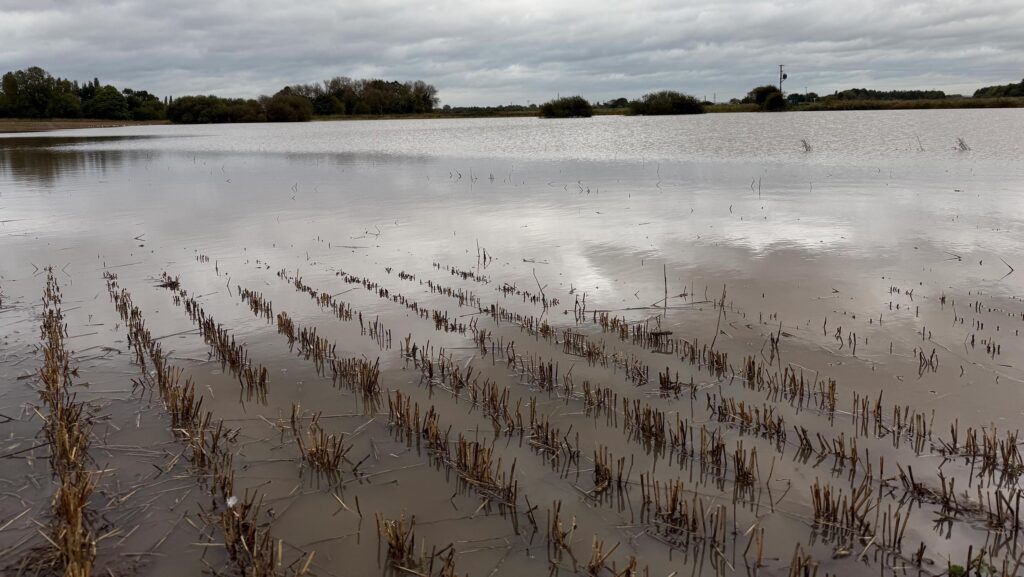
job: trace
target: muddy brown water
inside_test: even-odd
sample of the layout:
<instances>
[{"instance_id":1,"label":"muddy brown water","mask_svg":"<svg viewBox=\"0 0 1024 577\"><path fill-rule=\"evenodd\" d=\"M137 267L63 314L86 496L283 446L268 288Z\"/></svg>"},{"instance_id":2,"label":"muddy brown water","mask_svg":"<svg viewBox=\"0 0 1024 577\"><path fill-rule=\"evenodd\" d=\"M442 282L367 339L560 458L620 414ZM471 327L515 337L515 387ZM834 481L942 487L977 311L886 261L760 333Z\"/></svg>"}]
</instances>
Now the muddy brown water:
<instances>
[{"instance_id":1,"label":"muddy brown water","mask_svg":"<svg viewBox=\"0 0 1024 577\"><path fill-rule=\"evenodd\" d=\"M94 421L88 460L98 479L89 517L98 541L94 574L187 575L226 567L222 533L207 521L220 504L187 459L159 394L137 364L103 276L115 275L174 364L193 380L206 408L239 434L232 445L236 492L262 496L261 521L283 551L282 572L341 575L430 573L430 555L451 545L458 575L621 574L677 575L792 574L797 547L817 575L943 574L952 563L996 575L1020 573L1018 478L1024 469L1013 434L1024 422L1021 331L1024 327L1024 113L1017 110L957 110L638 118L387 121L282 125L134 127L0 138L0 428L0 548L6 572L33 571L29 554L48 545L37 529L50 523L54 485L42 436L40 317L47 266L62 286L68 345L75 359L74 391ZM397 393L437 415L454 457L458 436L490 448L517 489L514 509L430 448L417 433L409 440L387 409ZM157 287L164 271L247 351L249 363L269 369L265 403L244 398L236 375L215 357L171 289ZM380 395L370 407L277 330L278 312L331 342L335 357L380 360ZM337 476L327 479L303 463L291 430L293 404L350 448ZM414 519L416 567L393 568L378 533L377 517ZM862 486L869 492L856 519L814 515L814 483L846 497ZM656 513L649 486L677 481L693 525ZM635 406L662 413L666 440L644 435L624 413ZM240 299L239 288L257 291L274 306L271 319L259 317ZM295 279L356 314L347 321L296 288ZM611 454L612 482L595 480L595 454ZM568 550L552 543L549 527L556 508ZM530 415L560 432L546 449ZM502 411L489 411L483 390L494 385ZM754 461L751 479L736 461L739 446ZM997 456L985 457L984 437L995 434ZM603 542L600 562L591 564L595 539Z\"/></svg>"}]
</instances>

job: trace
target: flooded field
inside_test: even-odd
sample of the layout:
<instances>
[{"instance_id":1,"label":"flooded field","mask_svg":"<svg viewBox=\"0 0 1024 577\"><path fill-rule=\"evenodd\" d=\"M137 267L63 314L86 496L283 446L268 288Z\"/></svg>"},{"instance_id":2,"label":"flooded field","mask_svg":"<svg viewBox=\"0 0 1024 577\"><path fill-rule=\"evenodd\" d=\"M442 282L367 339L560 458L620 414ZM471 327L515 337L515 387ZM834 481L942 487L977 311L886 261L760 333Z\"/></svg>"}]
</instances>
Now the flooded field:
<instances>
[{"instance_id":1,"label":"flooded field","mask_svg":"<svg viewBox=\"0 0 1024 577\"><path fill-rule=\"evenodd\" d=\"M1019 575L1024 375L1024 112L1015 109L550 120L518 119L346 122L276 125L135 127L0 137L0 573L14 575L545 575Z\"/></svg>"}]
</instances>

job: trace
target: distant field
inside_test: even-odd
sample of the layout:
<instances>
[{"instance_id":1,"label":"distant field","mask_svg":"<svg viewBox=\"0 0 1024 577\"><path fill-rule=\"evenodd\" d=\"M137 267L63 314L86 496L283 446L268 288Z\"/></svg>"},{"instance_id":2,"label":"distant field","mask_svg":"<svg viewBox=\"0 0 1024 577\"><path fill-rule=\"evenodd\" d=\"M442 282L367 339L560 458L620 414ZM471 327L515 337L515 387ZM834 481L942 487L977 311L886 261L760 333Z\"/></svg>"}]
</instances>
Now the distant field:
<instances>
[{"instance_id":1,"label":"distant field","mask_svg":"<svg viewBox=\"0 0 1024 577\"><path fill-rule=\"evenodd\" d=\"M0 119L0 133L34 132L82 128L98 128L139 125L167 124L167 121L123 121L101 120L71 119Z\"/></svg>"},{"instance_id":2,"label":"distant field","mask_svg":"<svg viewBox=\"0 0 1024 577\"><path fill-rule=\"evenodd\" d=\"M822 100L817 102L788 106L786 111L819 111L982 108L1011 108L1024 107L1024 98L1014 97L998 98L954 98L923 100ZM99 128L141 125L170 124L170 121L126 121L71 119L0 119L0 133L36 132L82 128ZM474 110L437 111L429 113L393 115L342 115L313 117L314 121L360 120L433 119L508 117L537 117L539 112L535 110L515 110L482 109ZM720 103L705 106L705 112L714 113L759 112L757 104L741 103ZM629 108L612 108L594 107L593 112L594 116L611 115L630 115Z\"/></svg>"},{"instance_id":3,"label":"distant field","mask_svg":"<svg viewBox=\"0 0 1024 577\"><path fill-rule=\"evenodd\" d=\"M966 108L1009 108L1024 107L1024 98L1006 97L1004 98L956 98L917 100L843 100L821 101L795 106L789 109L794 110L819 111L826 110L882 110L905 109L943 109Z\"/></svg>"}]
</instances>

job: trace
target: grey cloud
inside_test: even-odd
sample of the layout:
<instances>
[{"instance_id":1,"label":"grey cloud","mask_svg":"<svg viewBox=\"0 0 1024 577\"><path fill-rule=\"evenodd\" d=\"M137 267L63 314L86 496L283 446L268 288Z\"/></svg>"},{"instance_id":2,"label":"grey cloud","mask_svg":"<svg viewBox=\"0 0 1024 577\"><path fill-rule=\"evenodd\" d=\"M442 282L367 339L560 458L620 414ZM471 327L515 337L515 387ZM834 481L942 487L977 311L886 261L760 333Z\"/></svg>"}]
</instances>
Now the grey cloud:
<instances>
[{"instance_id":1,"label":"grey cloud","mask_svg":"<svg viewBox=\"0 0 1024 577\"><path fill-rule=\"evenodd\" d=\"M597 4L579 1L480 2L385 0L283 2L262 0L70 1L0 0L0 70L39 65L58 75L82 79L99 76L102 80L164 94L207 93L246 97L275 91L283 85L341 75L425 80L438 86L442 100L452 104L490 104L547 100L556 93L579 93L596 100L671 88L726 99L773 80L778 62L789 66L791 89L824 92L856 86L879 88L935 88L964 93L987 83L1018 81L1022 75L1019 56L1024 50L1024 8L1019 1L969 2L952 1L772 2L735 0L707 2L653 0Z\"/></svg>"}]
</instances>

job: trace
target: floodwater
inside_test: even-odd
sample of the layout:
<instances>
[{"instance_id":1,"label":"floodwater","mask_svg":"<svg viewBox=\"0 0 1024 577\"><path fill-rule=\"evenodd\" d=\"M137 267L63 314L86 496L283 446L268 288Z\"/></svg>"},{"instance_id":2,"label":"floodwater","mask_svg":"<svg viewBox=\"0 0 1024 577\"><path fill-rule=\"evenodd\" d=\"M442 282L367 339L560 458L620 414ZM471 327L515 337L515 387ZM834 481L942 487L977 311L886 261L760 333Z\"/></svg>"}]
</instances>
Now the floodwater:
<instances>
[{"instance_id":1,"label":"floodwater","mask_svg":"<svg viewBox=\"0 0 1024 577\"><path fill-rule=\"evenodd\" d=\"M234 493L262 498L259 522L283 557L276 572L324 575L440 574L449 551L456 575L556 575L736 575L817 575L942 574L953 564L1001 575L1020 574L1019 479L1024 469L1015 432L1024 424L1024 110L953 110L721 115L657 118L429 120L221 126L156 126L0 137L0 556L7 572L36 570L56 486L42 435L40 319L47 268L60 286L74 392L93 423L87 463L97 479L87 515L98 544L93 574L175 575L214 571L229 565L219 515L235 506L218 497L172 423L150 362L142 368L111 295L125 289L163 351L203 398L202 408L232 430ZM333 474L317 473L296 441L308 426L340 439L346 456ZM246 351L239 368L222 361L186 309L197 304ZM338 383L329 365L345 358L379 363L380 374L369 396ZM414 549L391 563L379 526L401 516L414 520ZM436 416L441 442L392 411L397 396ZM266 367L265 399L247 394L236 369ZM280 314L332 344L325 352L281 329ZM482 473L458 459L460 435L467 447L494 450ZM249 289L272 303L273 313L262 317L241 297Z\"/></svg>"}]
</instances>

